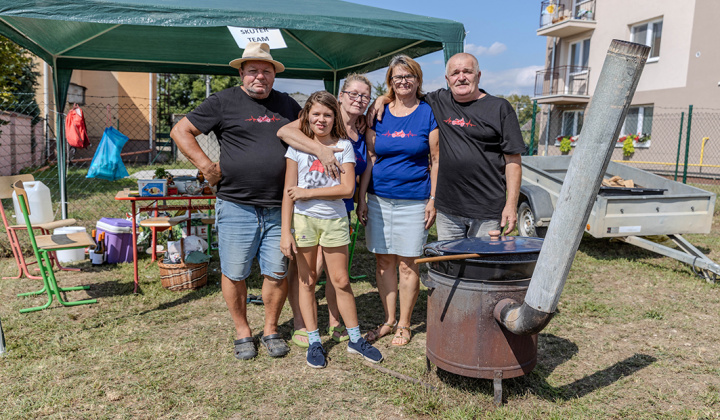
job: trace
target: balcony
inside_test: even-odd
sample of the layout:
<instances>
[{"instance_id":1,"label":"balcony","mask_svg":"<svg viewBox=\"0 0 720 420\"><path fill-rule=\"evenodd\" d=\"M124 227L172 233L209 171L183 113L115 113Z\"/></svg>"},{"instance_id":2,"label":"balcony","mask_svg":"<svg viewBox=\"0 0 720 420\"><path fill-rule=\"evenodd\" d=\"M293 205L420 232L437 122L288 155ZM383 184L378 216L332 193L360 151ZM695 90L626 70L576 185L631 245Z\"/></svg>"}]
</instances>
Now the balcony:
<instances>
[{"instance_id":1,"label":"balcony","mask_svg":"<svg viewBox=\"0 0 720 420\"><path fill-rule=\"evenodd\" d=\"M567 37L579 34L594 29L596 25L595 16L595 0L578 1L573 8L571 0L550 0L541 2L540 26L537 32L537 36Z\"/></svg>"},{"instance_id":2,"label":"balcony","mask_svg":"<svg viewBox=\"0 0 720 420\"><path fill-rule=\"evenodd\" d=\"M577 66L560 66L536 72L536 76L534 98L540 104L581 104L589 102L590 97L589 86L590 68Z\"/></svg>"}]
</instances>

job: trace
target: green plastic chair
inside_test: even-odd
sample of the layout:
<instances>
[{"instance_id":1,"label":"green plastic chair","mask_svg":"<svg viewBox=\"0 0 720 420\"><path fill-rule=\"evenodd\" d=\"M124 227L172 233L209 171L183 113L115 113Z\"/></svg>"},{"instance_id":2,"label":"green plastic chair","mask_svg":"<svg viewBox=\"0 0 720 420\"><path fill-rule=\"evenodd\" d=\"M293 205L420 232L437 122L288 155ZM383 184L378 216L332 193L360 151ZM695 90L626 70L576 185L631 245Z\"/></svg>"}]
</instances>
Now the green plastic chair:
<instances>
[{"instance_id":1,"label":"green plastic chair","mask_svg":"<svg viewBox=\"0 0 720 420\"><path fill-rule=\"evenodd\" d=\"M88 290L90 286L81 286L62 288L58 286L54 275L50 253L54 251L75 249L88 247L94 248L95 244L92 238L85 232L54 235L35 235L29 217L30 213L27 196L22 181L17 181L13 186L25 220L31 244L39 267L43 282L43 288L38 291L18 294L18 296L31 296L45 293L49 296L46 304L36 307L21 309L21 313L32 312L48 308L51 304L54 295L63 306L72 306L95 303L96 299L67 302L61 296L61 292L81 290Z\"/></svg>"}]
</instances>

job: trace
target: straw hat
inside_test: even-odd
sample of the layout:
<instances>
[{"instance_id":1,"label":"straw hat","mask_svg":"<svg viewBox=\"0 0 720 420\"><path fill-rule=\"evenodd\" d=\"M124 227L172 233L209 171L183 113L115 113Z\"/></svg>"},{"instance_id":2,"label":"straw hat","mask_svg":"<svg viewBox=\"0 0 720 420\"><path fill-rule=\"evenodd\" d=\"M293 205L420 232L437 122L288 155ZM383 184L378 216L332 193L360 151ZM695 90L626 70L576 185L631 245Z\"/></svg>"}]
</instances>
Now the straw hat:
<instances>
[{"instance_id":1,"label":"straw hat","mask_svg":"<svg viewBox=\"0 0 720 420\"><path fill-rule=\"evenodd\" d=\"M273 60L270 51L269 45L266 43L251 42L246 45L246 47L244 51L242 57L231 61L229 64L232 67L239 69L244 61L265 61L273 64L277 73L283 72L285 68L283 64L277 61Z\"/></svg>"}]
</instances>

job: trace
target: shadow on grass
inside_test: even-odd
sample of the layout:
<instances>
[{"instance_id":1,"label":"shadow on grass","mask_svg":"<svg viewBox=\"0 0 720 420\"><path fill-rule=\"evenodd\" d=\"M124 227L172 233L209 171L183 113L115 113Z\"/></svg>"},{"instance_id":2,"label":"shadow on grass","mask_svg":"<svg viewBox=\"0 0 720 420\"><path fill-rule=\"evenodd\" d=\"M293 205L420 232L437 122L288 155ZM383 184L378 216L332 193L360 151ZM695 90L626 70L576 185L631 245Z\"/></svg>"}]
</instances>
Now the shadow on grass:
<instances>
[{"instance_id":1,"label":"shadow on grass","mask_svg":"<svg viewBox=\"0 0 720 420\"><path fill-rule=\"evenodd\" d=\"M608 238L595 238L585 232L579 247L579 250L591 257L598 260L611 260L621 258L632 261L665 258L663 255L620 241L612 241ZM696 246L696 248L704 254L709 254L712 249L706 247ZM668 240L668 243L672 242Z\"/></svg>"},{"instance_id":2,"label":"shadow on grass","mask_svg":"<svg viewBox=\"0 0 720 420\"><path fill-rule=\"evenodd\" d=\"M565 401L581 397L612 384L623 378L631 375L655 362L657 358L644 354L637 353L604 369L600 370L566 385L556 387L548 383L547 379L557 367L569 360L578 352L578 346L569 340L550 334L540 334L538 338L539 353L538 358L538 364L532 373L524 376L503 380L504 400L509 396L520 396L530 393L547 400L552 401L560 400ZM464 377L436 368L437 376L442 382L449 386L471 392L481 393L493 396L493 382L489 379L480 379Z\"/></svg>"}]
</instances>

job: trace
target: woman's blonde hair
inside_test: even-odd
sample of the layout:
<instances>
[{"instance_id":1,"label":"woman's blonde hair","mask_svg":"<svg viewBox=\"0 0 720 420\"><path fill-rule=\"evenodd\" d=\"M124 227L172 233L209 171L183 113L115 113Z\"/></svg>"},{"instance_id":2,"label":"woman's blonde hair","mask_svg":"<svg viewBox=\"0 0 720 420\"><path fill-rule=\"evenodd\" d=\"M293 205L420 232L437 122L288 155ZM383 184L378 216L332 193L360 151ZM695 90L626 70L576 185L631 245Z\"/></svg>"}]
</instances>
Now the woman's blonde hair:
<instances>
[{"instance_id":1,"label":"woman's blonde hair","mask_svg":"<svg viewBox=\"0 0 720 420\"><path fill-rule=\"evenodd\" d=\"M365 74L351 73L345 77L344 82L342 86L341 91L347 90L349 84L353 82L359 82L363 83L367 85L372 94L372 85L370 81Z\"/></svg>"},{"instance_id":2,"label":"woman's blonde hair","mask_svg":"<svg viewBox=\"0 0 720 420\"><path fill-rule=\"evenodd\" d=\"M299 115L301 130L307 137L314 138L314 133L310 127L309 118L309 112L313 105L320 104L332 110L334 115L333 126L331 130L331 137L338 139L347 139L348 135L342 117L339 104L337 100L333 95L326 91L317 91L310 95Z\"/></svg>"},{"instance_id":3,"label":"woman's blonde hair","mask_svg":"<svg viewBox=\"0 0 720 420\"><path fill-rule=\"evenodd\" d=\"M397 55L393 57L389 63L385 81L388 88L387 96L389 97L391 101L395 100L396 96L394 89L394 84L392 78L394 70L398 67L404 67L411 74L415 76L417 88L416 95L417 99L422 99L424 95L422 89L423 74L420 65L414 60L406 55Z\"/></svg>"}]
</instances>

